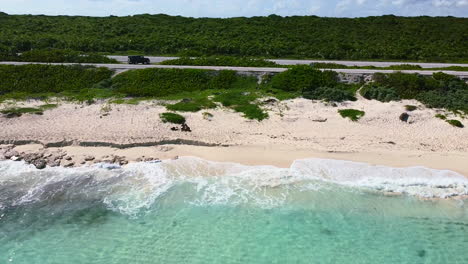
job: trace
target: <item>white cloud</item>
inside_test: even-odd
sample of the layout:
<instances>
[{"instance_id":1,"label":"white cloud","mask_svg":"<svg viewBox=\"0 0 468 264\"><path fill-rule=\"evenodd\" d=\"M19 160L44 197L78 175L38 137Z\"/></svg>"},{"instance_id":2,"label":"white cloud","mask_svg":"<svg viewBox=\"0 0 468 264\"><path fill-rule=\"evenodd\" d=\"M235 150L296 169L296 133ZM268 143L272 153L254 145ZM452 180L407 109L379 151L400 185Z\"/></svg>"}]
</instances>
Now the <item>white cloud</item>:
<instances>
[{"instance_id":1,"label":"white cloud","mask_svg":"<svg viewBox=\"0 0 468 264\"><path fill-rule=\"evenodd\" d=\"M0 0L0 11L15 14L25 13L59 15L58 14L104 16L111 15L126 15L146 13L164 13L174 15L201 17L220 17L268 15L273 13L284 16L291 15L345 16L350 17L389 14L412 16L419 15L445 16L450 15L464 17L468 16L468 0Z\"/></svg>"}]
</instances>

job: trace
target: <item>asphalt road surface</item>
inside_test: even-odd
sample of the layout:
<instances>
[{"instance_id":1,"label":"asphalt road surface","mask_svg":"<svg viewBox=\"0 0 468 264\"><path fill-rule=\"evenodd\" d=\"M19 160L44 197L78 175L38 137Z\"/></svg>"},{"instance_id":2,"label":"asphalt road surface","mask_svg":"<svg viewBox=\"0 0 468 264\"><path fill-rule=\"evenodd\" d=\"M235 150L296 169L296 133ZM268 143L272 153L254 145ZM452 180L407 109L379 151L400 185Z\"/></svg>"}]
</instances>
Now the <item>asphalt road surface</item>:
<instances>
[{"instance_id":1,"label":"asphalt road surface","mask_svg":"<svg viewBox=\"0 0 468 264\"><path fill-rule=\"evenodd\" d=\"M121 72L126 70L137 69L155 68L176 69L199 69L220 71L221 70L230 70L242 72L276 73L286 71L288 68L276 68L254 67L242 67L220 66L182 66L160 65L144 65L122 64L89 64L85 63L84 65L109 68ZM377 70L355 69L330 69L333 71L341 73L354 74L371 74L379 72L382 73L391 73L396 71L390 70ZM468 72L452 71L429 71L405 70L399 72L406 73L417 73L423 75L431 75L435 72L443 72L452 75L458 76L464 79L468 79ZM0 64L11 65L43 64L56 65L74 65L77 63L48 63L26 62L0 62Z\"/></svg>"},{"instance_id":2,"label":"asphalt road surface","mask_svg":"<svg viewBox=\"0 0 468 264\"><path fill-rule=\"evenodd\" d=\"M455 66L468 67L468 64L444 63L429 63L407 62L382 62L360 61L342 61L320 60L295 60L275 59L270 60L280 65L299 65L315 63L334 63L349 66L365 66L386 67L394 65L403 65L401 64L418 65L424 68L437 68ZM151 60L151 63L158 63L169 60L177 59L179 57L161 57L145 56ZM128 58L127 56L107 56L110 58L116 59L117 61L126 63Z\"/></svg>"}]
</instances>

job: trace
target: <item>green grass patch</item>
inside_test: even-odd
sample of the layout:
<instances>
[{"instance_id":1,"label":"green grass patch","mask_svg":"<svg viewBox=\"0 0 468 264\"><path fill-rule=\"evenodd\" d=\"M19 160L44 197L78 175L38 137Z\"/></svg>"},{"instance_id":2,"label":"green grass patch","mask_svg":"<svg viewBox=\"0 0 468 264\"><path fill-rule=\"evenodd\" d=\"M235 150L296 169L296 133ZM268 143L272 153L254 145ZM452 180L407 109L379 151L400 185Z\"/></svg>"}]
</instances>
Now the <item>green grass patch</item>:
<instances>
[{"instance_id":1,"label":"green grass patch","mask_svg":"<svg viewBox=\"0 0 468 264\"><path fill-rule=\"evenodd\" d=\"M43 113L43 109L39 108L11 108L0 111L0 113L1 113L7 117L10 118L15 117L19 117L23 115L24 114L31 114L42 115Z\"/></svg>"},{"instance_id":2,"label":"green grass patch","mask_svg":"<svg viewBox=\"0 0 468 264\"><path fill-rule=\"evenodd\" d=\"M206 98L197 98L195 99L187 98L182 100L182 101L175 104L171 104L166 106L167 109L172 111L193 112L197 112L203 109L209 109L216 108L216 104L214 103L210 100Z\"/></svg>"},{"instance_id":3,"label":"green grass patch","mask_svg":"<svg viewBox=\"0 0 468 264\"><path fill-rule=\"evenodd\" d=\"M446 120L447 118L445 115L441 114L436 114L435 117L441 119L442 120Z\"/></svg>"},{"instance_id":4,"label":"green grass patch","mask_svg":"<svg viewBox=\"0 0 468 264\"><path fill-rule=\"evenodd\" d=\"M348 118L353 121L357 121L365 115L365 112L363 111L358 110L354 109L344 109L338 111L340 115L344 118Z\"/></svg>"},{"instance_id":5,"label":"green grass patch","mask_svg":"<svg viewBox=\"0 0 468 264\"><path fill-rule=\"evenodd\" d=\"M411 105L405 105L405 107L406 111L410 111L411 112L417 110L417 106Z\"/></svg>"},{"instance_id":6,"label":"green grass patch","mask_svg":"<svg viewBox=\"0 0 468 264\"><path fill-rule=\"evenodd\" d=\"M459 121L457 120L446 120L446 122L455 127L462 128L465 126Z\"/></svg>"},{"instance_id":7,"label":"green grass patch","mask_svg":"<svg viewBox=\"0 0 468 264\"><path fill-rule=\"evenodd\" d=\"M184 124L186 121L185 117L182 116L178 114L174 113L164 113L160 114L160 116L161 120L165 123L182 124Z\"/></svg>"},{"instance_id":8,"label":"green grass patch","mask_svg":"<svg viewBox=\"0 0 468 264\"><path fill-rule=\"evenodd\" d=\"M228 107L233 109L237 112L243 113L246 118L250 119L254 119L260 121L268 118L268 114L259 107L255 102L260 96L260 93L253 91L232 90L223 92L216 95L213 100L217 102L220 102L223 106Z\"/></svg>"}]
</instances>

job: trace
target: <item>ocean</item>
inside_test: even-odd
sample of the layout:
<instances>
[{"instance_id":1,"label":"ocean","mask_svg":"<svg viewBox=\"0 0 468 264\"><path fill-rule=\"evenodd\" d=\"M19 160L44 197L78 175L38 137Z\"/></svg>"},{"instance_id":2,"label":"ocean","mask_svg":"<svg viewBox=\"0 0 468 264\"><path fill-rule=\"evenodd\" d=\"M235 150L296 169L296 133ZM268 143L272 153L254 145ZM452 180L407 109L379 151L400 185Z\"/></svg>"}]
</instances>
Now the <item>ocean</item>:
<instances>
[{"instance_id":1,"label":"ocean","mask_svg":"<svg viewBox=\"0 0 468 264\"><path fill-rule=\"evenodd\" d=\"M462 197L468 195L468 179L454 172L434 170L421 167L405 168L394 168L342 161L318 159L296 160L289 169L270 166L245 166L238 164L213 162L191 157L185 157L178 160L155 163L135 163L123 167L101 164L79 168L49 168L40 171L21 162L0 161L0 263L44 264L49 263L117 263L303 263L468 263L468 205Z\"/></svg>"}]
</instances>

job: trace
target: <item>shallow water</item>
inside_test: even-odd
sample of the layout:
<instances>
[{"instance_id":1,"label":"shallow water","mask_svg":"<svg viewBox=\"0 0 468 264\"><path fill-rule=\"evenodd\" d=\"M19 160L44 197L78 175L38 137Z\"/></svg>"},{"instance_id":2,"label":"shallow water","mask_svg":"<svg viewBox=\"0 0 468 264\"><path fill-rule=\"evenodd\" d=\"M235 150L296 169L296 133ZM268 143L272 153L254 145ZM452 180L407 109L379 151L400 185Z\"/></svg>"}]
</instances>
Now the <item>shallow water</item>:
<instances>
[{"instance_id":1,"label":"shallow water","mask_svg":"<svg viewBox=\"0 0 468 264\"><path fill-rule=\"evenodd\" d=\"M215 163L193 158L184 158L179 160L160 163L141 163L111 170L105 166L74 169L57 168L40 171L18 162L0 162L0 263L434 263L468 263L468 207L463 199L442 199L424 200L419 197L440 197L468 195L468 180L462 176L452 172L417 168L399 169L370 166L365 164L317 159L297 161L288 170L267 166L250 167L227 163ZM397 191L404 195L391 195Z\"/></svg>"}]
</instances>

